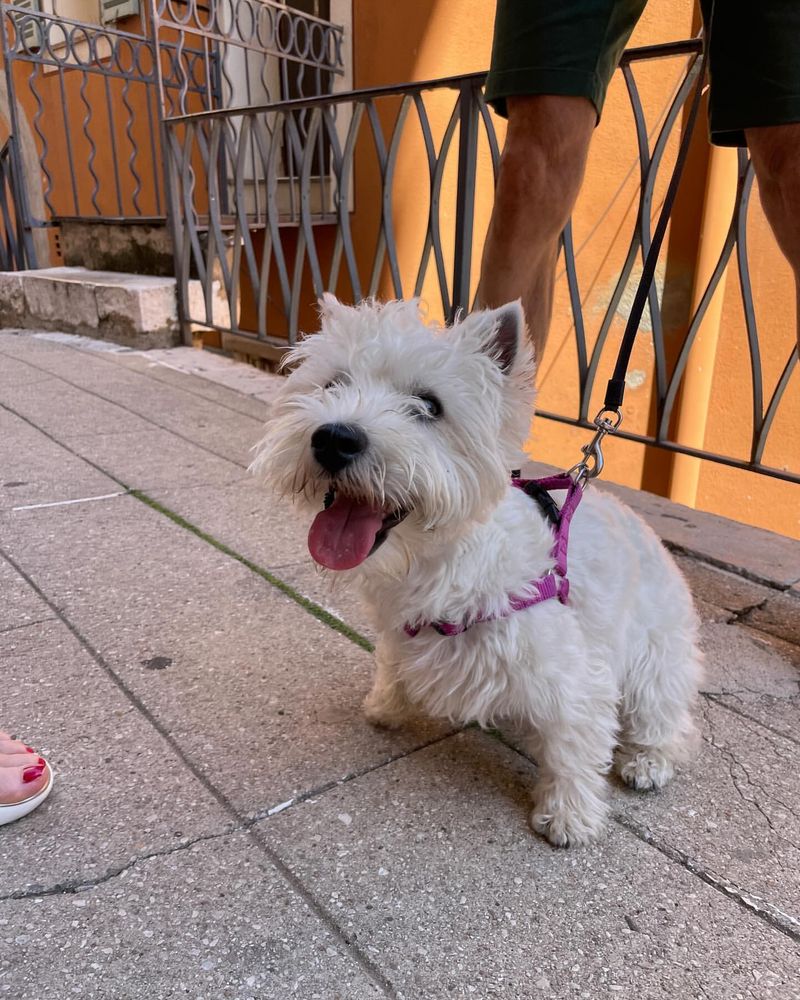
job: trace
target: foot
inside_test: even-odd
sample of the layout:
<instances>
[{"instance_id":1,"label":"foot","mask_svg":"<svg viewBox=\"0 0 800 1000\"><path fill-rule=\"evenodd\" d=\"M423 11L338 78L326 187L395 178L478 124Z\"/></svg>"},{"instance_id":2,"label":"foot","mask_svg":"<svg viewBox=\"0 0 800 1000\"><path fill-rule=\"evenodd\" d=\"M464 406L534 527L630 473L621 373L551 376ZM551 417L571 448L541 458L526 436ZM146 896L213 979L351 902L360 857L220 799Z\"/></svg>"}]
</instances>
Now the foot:
<instances>
[{"instance_id":1,"label":"foot","mask_svg":"<svg viewBox=\"0 0 800 1000\"><path fill-rule=\"evenodd\" d=\"M409 718L411 714L411 708L399 685L380 687L376 685L365 699L363 705L363 711L366 718L372 725L382 728L391 729L400 728Z\"/></svg>"},{"instance_id":2,"label":"foot","mask_svg":"<svg viewBox=\"0 0 800 1000\"><path fill-rule=\"evenodd\" d=\"M582 785L576 781L568 782L562 780L557 782L547 781L541 782L535 792L536 803L530 817L530 824L534 831L544 836L553 846L561 848L586 845L598 839L604 832L608 810L605 800L598 795L594 787L594 782Z\"/></svg>"},{"instance_id":3,"label":"foot","mask_svg":"<svg viewBox=\"0 0 800 1000\"><path fill-rule=\"evenodd\" d=\"M621 747L616 753L614 767L621 779L630 787L638 791L658 790L664 787L673 776L673 763L662 751L655 748L638 749Z\"/></svg>"},{"instance_id":4,"label":"foot","mask_svg":"<svg viewBox=\"0 0 800 1000\"><path fill-rule=\"evenodd\" d=\"M50 779L49 769L43 758L21 741L12 739L11 735L0 731L0 807L17 804L36 795L45 789Z\"/></svg>"}]
</instances>

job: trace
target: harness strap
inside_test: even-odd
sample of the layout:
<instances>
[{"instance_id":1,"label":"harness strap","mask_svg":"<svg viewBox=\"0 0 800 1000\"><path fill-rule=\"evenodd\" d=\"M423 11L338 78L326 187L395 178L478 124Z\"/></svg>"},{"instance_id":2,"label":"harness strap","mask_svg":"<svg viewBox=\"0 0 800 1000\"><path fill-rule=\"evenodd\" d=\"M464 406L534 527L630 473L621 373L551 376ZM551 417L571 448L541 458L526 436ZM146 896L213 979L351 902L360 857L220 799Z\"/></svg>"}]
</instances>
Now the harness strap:
<instances>
[{"instance_id":1,"label":"harness strap","mask_svg":"<svg viewBox=\"0 0 800 1000\"><path fill-rule=\"evenodd\" d=\"M440 620L404 626L405 633L413 638L426 627L430 627L440 635L450 637L459 635L475 624L509 617L512 613L526 609L556 597L562 605L568 603L569 581L567 577L567 554L570 522L582 498L582 486L566 473L556 475L536 480L524 480L515 475L511 482L514 487L522 490L538 504L543 513L554 525L554 543L551 554L555 561L553 567L544 576L529 582L526 594L509 596L508 610L495 615L480 614L475 618L458 623ZM567 497L559 512L547 490L567 490ZM554 523L551 519L548 506L546 510L540 499L542 495L546 496L556 513Z\"/></svg>"}]
</instances>

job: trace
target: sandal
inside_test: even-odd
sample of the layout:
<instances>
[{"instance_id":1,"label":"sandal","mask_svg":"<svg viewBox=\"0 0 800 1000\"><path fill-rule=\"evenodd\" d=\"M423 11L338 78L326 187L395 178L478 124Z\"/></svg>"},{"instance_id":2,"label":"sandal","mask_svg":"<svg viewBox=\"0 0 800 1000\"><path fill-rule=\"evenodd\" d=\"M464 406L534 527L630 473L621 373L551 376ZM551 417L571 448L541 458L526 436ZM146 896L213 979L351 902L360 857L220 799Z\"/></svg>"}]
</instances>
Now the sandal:
<instances>
[{"instance_id":1,"label":"sandal","mask_svg":"<svg viewBox=\"0 0 800 1000\"><path fill-rule=\"evenodd\" d=\"M37 808L49 795L53 787L54 773L52 767L47 763L49 779L45 787L35 794L21 801L9 804L0 804L0 827L23 817Z\"/></svg>"}]
</instances>

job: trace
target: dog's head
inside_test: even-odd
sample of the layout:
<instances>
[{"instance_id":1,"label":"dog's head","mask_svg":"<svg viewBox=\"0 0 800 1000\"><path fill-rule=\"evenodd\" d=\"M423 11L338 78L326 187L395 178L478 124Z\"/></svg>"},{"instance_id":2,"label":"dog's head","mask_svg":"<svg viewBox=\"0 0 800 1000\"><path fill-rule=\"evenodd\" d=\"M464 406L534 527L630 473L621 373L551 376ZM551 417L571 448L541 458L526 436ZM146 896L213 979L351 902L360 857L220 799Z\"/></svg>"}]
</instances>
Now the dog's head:
<instances>
[{"instance_id":1,"label":"dog's head","mask_svg":"<svg viewBox=\"0 0 800 1000\"><path fill-rule=\"evenodd\" d=\"M309 535L309 550L319 564L340 571L360 565L390 537L409 545L423 532L455 530L486 517L504 494L511 468L517 466L533 413L533 364L520 303L474 313L448 328L423 323L417 302L366 303L349 308L328 294L322 299L322 332L304 339L289 358L294 367L276 400L253 466L277 492L297 498L317 513Z\"/></svg>"}]
</instances>

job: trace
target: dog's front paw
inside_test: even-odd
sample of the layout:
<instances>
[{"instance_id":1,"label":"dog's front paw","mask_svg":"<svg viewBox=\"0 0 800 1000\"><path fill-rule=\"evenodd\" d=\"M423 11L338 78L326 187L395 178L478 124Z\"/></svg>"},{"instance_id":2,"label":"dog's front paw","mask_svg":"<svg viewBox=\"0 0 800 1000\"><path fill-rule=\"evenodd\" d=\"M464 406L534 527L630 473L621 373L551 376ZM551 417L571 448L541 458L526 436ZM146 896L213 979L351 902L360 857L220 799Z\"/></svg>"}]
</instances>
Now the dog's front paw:
<instances>
[{"instance_id":1,"label":"dog's front paw","mask_svg":"<svg viewBox=\"0 0 800 1000\"><path fill-rule=\"evenodd\" d=\"M545 837L553 846L561 848L587 845L601 837L604 831L608 809L606 803L592 792L581 792L572 787L567 793L555 789L540 791L530 818L531 829Z\"/></svg>"},{"instance_id":2,"label":"dog's front paw","mask_svg":"<svg viewBox=\"0 0 800 1000\"><path fill-rule=\"evenodd\" d=\"M377 727L392 730L400 728L409 718L409 707L405 699L384 689L380 690L373 689L363 702L363 713L368 722Z\"/></svg>"}]
</instances>

